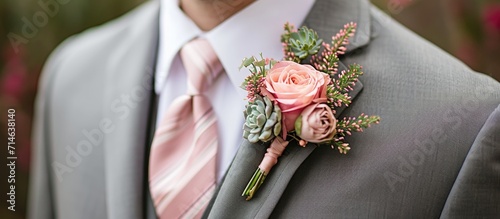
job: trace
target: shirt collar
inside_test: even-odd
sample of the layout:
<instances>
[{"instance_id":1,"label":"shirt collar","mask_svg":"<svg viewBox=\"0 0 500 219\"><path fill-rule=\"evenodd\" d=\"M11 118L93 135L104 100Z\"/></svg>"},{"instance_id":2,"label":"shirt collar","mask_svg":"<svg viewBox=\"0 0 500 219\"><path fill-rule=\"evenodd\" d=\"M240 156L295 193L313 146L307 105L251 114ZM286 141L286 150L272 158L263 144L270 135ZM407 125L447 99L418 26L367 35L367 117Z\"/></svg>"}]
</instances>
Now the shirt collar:
<instances>
[{"instance_id":1,"label":"shirt collar","mask_svg":"<svg viewBox=\"0 0 500 219\"><path fill-rule=\"evenodd\" d=\"M259 56L260 52L265 57L281 60L283 56L282 46L280 42L280 38L283 31L283 25L287 22L297 25L302 24L304 20L315 1L316 0L259 0L254 2L213 29L205 33L196 26L191 19L184 14L178 5L178 1L172 0L165 0L161 2L160 25L159 61L157 68L155 88L158 94L163 87L173 60L175 56L183 45L195 37L205 37L211 44L219 58L230 80L235 87L239 87L245 78L249 73L242 68L241 73L238 69L243 58L251 56ZM246 91L240 89L236 89L244 96L246 96Z\"/></svg>"}]
</instances>

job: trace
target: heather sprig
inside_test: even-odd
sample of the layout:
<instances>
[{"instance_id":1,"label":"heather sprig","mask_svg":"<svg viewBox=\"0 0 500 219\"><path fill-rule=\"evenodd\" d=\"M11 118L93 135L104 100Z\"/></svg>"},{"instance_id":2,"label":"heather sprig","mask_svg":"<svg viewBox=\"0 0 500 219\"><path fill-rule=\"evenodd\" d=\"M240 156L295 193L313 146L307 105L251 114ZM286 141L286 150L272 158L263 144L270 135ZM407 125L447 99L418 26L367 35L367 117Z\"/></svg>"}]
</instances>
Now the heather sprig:
<instances>
[{"instance_id":1,"label":"heather sprig","mask_svg":"<svg viewBox=\"0 0 500 219\"><path fill-rule=\"evenodd\" d=\"M332 78L334 77L338 70L338 65L339 59L337 54L329 49L330 45L326 43L323 43L323 50L319 55L315 55L311 56L311 63L314 67L316 69L327 74Z\"/></svg>"},{"instance_id":2,"label":"heather sprig","mask_svg":"<svg viewBox=\"0 0 500 219\"><path fill-rule=\"evenodd\" d=\"M294 25L291 24L287 22L284 26L284 32L281 36L281 41L283 48L284 58L282 58L286 61L292 61L297 62L301 61L299 59L295 57L294 53L292 52L290 47L289 46L288 47L291 34L297 32L297 30Z\"/></svg>"},{"instance_id":3,"label":"heather sprig","mask_svg":"<svg viewBox=\"0 0 500 219\"><path fill-rule=\"evenodd\" d=\"M289 43L290 35L295 32L297 32L297 30L294 25L289 23L285 23L284 26L284 32L281 36L281 42L285 44L287 44Z\"/></svg>"},{"instance_id":4,"label":"heather sprig","mask_svg":"<svg viewBox=\"0 0 500 219\"><path fill-rule=\"evenodd\" d=\"M260 60L253 56L248 58L243 59L240 69L244 67L248 69L251 74L245 78L244 82L243 82L241 87L246 90L247 90L248 94L247 93L247 98L249 102L254 102L256 95L260 95L261 88L265 88L264 81L268 70L271 69L276 62L275 60L267 58L263 58L262 54L260 54Z\"/></svg>"},{"instance_id":5,"label":"heather sprig","mask_svg":"<svg viewBox=\"0 0 500 219\"><path fill-rule=\"evenodd\" d=\"M351 149L350 144L348 142L344 142L343 137L342 138L341 136L342 140L334 141L332 145L331 144L332 149L337 148L341 154L347 154Z\"/></svg>"},{"instance_id":6,"label":"heather sprig","mask_svg":"<svg viewBox=\"0 0 500 219\"><path fill-rule=\"evenodd\" d=\"M358 80L359 76L363 75L362 66L356 64L352 64L347 71L345 70L339 74L337 79L332 79L332 86L328 86L327 92L328 104L332 107L340 107L343 105L348 106L351 102L351 98L347 93L352 90Z\"/></svg>"},{"instance_id":7,"label":"heather sprig","mask_svg":"<svg viewBox=\"0 0 500 219\"><path fill-rule=\"evenodd\" d=\"M373 124L380 124L380 116L370 116L363 114L359 115L361 116L355 117L345 117L342 119L337 121L336 134L334 138L330 141L324 143L330 144L332 149L337 148L341 154L347 154L350 149L351 149L350 144L346 141L345 137L352 135L353 132L363 132L364 129L369 128Z\"/></svg>"},{"instance_id":8,"label":"heather sprig","mask_svg":"<svg viewBox=\"0 0 500 219\"><path fill-rule=\"evenodd\" d=\"M361 66L357 64L351 64L346 72L346 70L345 70L340 73L338 78L334 82L333 80L333 85L336 90L338 90L343 93L346 93L352 90L358 80L359 76L363 75L362 66Z\"/></svg>"},{"instance_id":9,"label":"heather sprig","mask_svg":"<svg viewBox=\"0 0 500 219\"><path fill-rule=\"evenodd\" d=\"M346 49L346 47L349 43L349 38L355 35L357 24L352 22L351 23L345 24L343 29L340 30L336 35L332 37L332 45L330 49L332 51L338 55L341 55L345 53Z\"/></svg>"},{"instance_id":10,"label":"heather sprig","mask_svg":"<svg viewBox=\"0 0 500 219\"><path fill-rule=\"evenodd\" d=\"M377 124L381 121L379 116L369 116L362 113L360 116L356 117L346 117L341 120L338 120L337 125L337 132L336 136L338 140L343 140L343 138L341 139L339 138L352 135L353 132L363 132L364 129L368 128L373 124Z\"/></svg>"},{"instance_id":11,"label":"heather sprig","mask_svg":"<svg viewBox=\"0 0 500 219\"><path fill-rule=\"evenodd\" d=\"M344 29L341 29L336 35L332 37L332 41L331 44L326 43L322 43L322 49L321 53L316 54L312 55L310 61L313 66L319 71L329 74L331 78L334 78L335 74L337 74L338 68L339 56L345 54L346 47L349 43L349 38L355 35L357 24L352 22L344 25Z\"/></svg>"},{"instance_id":12,"label":"heather sprig","mask_svg":"<svg viewBox=\"0 0 500 219\"><path fill-rule=\"evenodd\" d=\"M351 97L346 93L341 92L333 87L328 87L327 90L327 100L328 98L327 104L333 109L341 107L342 105L349 106L350 103L351 105Z\"/></svg>"}]
</instances>

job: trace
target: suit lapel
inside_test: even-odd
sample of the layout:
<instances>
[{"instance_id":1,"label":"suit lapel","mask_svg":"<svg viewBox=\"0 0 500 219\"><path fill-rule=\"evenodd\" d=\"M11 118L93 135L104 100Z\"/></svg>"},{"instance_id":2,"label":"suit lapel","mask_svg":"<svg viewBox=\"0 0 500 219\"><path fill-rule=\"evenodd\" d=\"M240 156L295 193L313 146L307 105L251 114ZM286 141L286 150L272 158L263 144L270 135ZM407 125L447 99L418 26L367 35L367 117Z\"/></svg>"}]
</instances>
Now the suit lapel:
<instances>
[{"instance_id":1,"label":"suit lapel","mask_svg":"<svg viewBox=\"0 0 500 219\"><path fill-rule=\"evenodd\" d=\"M104 79L108 87L104 96L103 109L105 117L113 121L114 130L106 135L104 139L107 211L108 218L143 218L143 198L144 178L148 176L144 171L145 155L147 140L148 121L151 102L152 82L158 38L158 1L154 1L142 6L139 10L146 10L148 15L128 22L135 22L129 26L133 28L123 30L122 38L123 46L118 49L107 64L107 71Z\"/></svg>"},{"instance_id":2,"label":"suit lapel","mask_svg":"<svg viewBox=\"0 0 500 219\"><path fill-rule=\"evenodd\" d=\"M314 150L317 146L314 144L309 144L304 149L295 143L289 145L279 160L278 164L274 166L264 183L252 200L246 201L241 195L248 181L264 156L268 144L251 144L245 141L240 145L240 148L231 165L214 201L212 208L206 211L210 211L209 218L229 218L237 216L244 218L267 218L270 216L295 172L303 162ZM356 1L336 1L318 0L303 24L317 31L319 36L324 39L329 39L335 33L342 28L345 23L352 22L358 22L358 30L348 49L348 53L369 43L370 35L369 4L366 0ZM353 101L363 88L362 82L358 82L354 88L350 93ZM337 109L337 117L344 111L345 107ZM346 69L345 65L340 63L339 68L339 72Z\"/></svg>"}]
</instances>

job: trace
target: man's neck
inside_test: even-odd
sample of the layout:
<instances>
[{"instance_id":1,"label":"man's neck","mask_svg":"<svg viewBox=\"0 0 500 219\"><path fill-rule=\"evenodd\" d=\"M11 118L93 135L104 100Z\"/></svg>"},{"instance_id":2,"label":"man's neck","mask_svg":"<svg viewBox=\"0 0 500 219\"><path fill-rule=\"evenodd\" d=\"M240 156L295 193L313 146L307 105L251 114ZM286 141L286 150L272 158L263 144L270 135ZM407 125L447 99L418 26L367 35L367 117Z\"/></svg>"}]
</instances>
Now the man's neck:
<instances>
[{"instance_id":1,"label":"man's neck","mask_svg":"<svg viewBox=\"0 0 500 219\"><path fill-rule=\"evenodd\" d=\"M256 0L180 0L180 6L186 15L190 17L197 26L204 31L208 31L212 29L221 23L225 20L255 1Z\"/></svg>"}]
</instances>

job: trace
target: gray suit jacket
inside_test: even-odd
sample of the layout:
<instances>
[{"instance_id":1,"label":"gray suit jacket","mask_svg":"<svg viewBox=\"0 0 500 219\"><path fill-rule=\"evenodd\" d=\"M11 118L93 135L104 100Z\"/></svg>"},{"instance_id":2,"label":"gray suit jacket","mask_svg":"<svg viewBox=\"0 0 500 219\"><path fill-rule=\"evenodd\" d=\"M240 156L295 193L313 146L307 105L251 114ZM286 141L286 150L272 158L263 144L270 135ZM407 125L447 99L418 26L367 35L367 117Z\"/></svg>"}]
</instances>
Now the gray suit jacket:
<instances>
[{"instance_id":1,"label":"gray suit jacket","mask_svg":"<svg viewBox=\"0 0 500 219\"><path fill-rule=\"evenodd\" d=\"M323 39L328 39L350 20L358 23L358 31L342 60L344 64L359 63L364 66L365 73L355 90L353 104L342 112L341 116L358 115L362 113L381 115L382 123L350 138L352 149L348 155L342 155L327 147L318 147L311 144L304 148L293 145L288 146L257 195L250 202L239 196L263 156L266 145L243 143L206 214L209 218L424 218L499 218L500 212L500 84L487 76L475 73L459 61L407 30L364 0L318 0L304 23L315 29ZM146 204L148 136L152 112L152 74L155 64L158 30L158 1L147 3L117 20L90 30L66 40L51 56L44 71L37 100L34 153L29 201L31 218L139 218L153 215L151 206Z\"/></svg>"}]
</instances>

